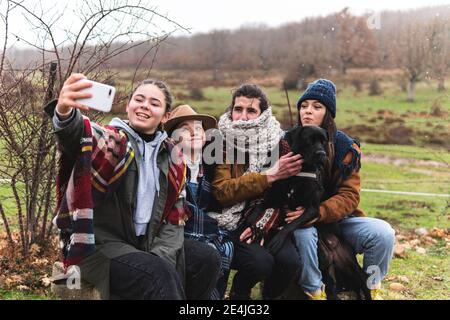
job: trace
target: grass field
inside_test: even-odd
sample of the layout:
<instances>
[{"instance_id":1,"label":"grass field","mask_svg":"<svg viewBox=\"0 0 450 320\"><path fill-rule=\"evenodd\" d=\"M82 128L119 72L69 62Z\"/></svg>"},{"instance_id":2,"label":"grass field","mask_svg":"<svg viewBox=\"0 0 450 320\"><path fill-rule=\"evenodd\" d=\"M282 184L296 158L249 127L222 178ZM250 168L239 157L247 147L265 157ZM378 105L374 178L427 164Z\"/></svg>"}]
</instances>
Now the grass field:
<instances>
[{"instance_id":1,"label":"grass field","mask_svg":"<svg viewBox=\"0 0 450 320\"><path fill-rule=\"evenodd\" d=\"M357 134L362 142L363 159L361 172L362 188L445 194L450 194L450 135L450 98L448 93L437 93L434 87L425 83L418 86L416 103L406 103L406 94L393 84L383 83L383 95L372 96L357 92L350 86L338 92L338 109L337 123L339 128L348 128L352 135ZM388 278L384 281L385 297L389 299L450 299L449 291L450 276L448 267L450 262L445 241L439 240L426 246L426 254L408 250L403 258L393 258ZM400 233L411 234L418 227L450 229L450 197L440 197L390 194L362 192L360 206L369 216L385 219ZM207 87L203 89L204 100L194 100L189 97L189 91L183 85L176 85L172 87L175 98L174 105L188 103L199 111L219 117L230 103L232 87ZM265 88L278 119L286 118L288 109L284 92L274 86ZM0 182L0 201L15 225L15 209L11 191L8 182ZM52 299L51 295L44 296L15 290L0 290L0 299ZM399 126L409 128L410 145L395 144L395 130L389 137L389 132ZM406 289L399 292L388 290L389 283L397 281L400 276ZM290 91L291 104L294 108L300 92ZM439 113L433 112L433 105L439 100ZM254 288L254 297L259 298L258 288ZM108 122L113 115L107 115L103 122Z\"/></svg>"}]
</instances>

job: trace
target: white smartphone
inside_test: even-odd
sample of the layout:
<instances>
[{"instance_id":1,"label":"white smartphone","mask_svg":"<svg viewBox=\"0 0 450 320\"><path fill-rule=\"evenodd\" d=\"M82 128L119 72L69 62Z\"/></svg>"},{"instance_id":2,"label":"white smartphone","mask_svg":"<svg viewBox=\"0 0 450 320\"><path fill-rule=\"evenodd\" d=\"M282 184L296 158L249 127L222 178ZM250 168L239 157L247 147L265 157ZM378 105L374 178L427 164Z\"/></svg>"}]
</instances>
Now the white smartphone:
<instances>
[{"instance_id":1,"label":"white smartphone","mask_svg":"<svg viewBox=\"0 0 450 320\"><path fill-rule=\"evenodd\" d=\"M115 94L115 88L112 86L90 80L86 79L81 79L80 82L88 82L93 83L91 87L80 90L79 92L87 92L92 94L91 98L78 99L77 102L90 108L104 112L108 112L111 110L113 101Z\"/></svg>"}]
</instances>

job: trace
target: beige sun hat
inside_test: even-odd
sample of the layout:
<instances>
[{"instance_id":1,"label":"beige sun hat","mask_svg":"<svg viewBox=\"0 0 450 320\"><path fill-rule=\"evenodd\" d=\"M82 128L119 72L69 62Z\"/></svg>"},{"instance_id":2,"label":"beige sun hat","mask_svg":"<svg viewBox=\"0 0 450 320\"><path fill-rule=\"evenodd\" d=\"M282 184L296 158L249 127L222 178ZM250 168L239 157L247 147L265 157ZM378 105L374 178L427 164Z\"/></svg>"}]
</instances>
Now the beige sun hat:
<instances>
[{"instance_id":1,"label":"beige sun hat","mask_svg":"<svg viewBox=\"0 0 450 320\"><path fill-rule=\"evenodd\" d=\"M197 120L202 121L202 124L205 131L216 127L217 123L216 119L212 116L204 114L200 114L196 112L193 108L188 105L180 105L171 111L169 118L163 125L164 130L169 133L179 124L185 121L190 120Z\"/></svg>"}]
</instances>

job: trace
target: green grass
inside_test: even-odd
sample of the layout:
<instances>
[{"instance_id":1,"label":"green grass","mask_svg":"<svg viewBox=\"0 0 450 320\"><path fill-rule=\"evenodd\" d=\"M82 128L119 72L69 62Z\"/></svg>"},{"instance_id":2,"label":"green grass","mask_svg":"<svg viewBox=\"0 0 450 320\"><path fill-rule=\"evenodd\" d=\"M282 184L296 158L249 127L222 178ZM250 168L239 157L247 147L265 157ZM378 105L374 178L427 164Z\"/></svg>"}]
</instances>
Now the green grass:
<instances>
[{"instance_id":1,"label":"green grass","mask_svg":"<svg viewBox=\"0 0 450 320\"><path fill-rule=\"evenodd\" d=\"M434 87L422 84L416 88L416 97L414 103L408 102L406 93L395 86L390 86L389 88L385 88L383 94L376 96L372 96L368 95L364 92L357 93L353 88L348 87L338 93L338 99L340 99L342 108L351 108L354 110L369 112L379 109L389 110L395 113L401 113L414 111L417 112L423 111L427 112L430 111L430 103L431 103L438 98L446 99L445 103L448 107L448 96L444 93L438 93Z\"/></svg>"},{"instance_id":2,"label":"green grass","mask_svg":"<svg viewBox=\"0 0 450 320\"><path fill-rule=\"evenodd\" d=\"M395 165L374 163L366 161L362 164L361 174L362 178L362 188L381 189L416 192L439 193L449 193L450 172L444 168L422 167L414 165Z\"/></svg>"},{"instance_id":3,"label":"green grass","mask_svg":"<svg viewBox=\"0 0 450 320\"><path fill-rule=\"evenodd\" d=\"M6 290L0 289L0 300L54 300L57 298L50 294L50 293L46 295L35 294L35 293L27 291L11 290Z\"/></svg>"},{"instance_id":4,"label":"green grass","mask_svg":"<svg viewBox=\"0 0 450 320\"><path fill-rule=\"evenodd\" d=\"M410 281L406 283L402 283L407 289L401 292L394 292L385 289L383 294L385 299L396 300L412 299L427 300L446 300L450 299L450 278L448 253L443 253L445 250L445 244L440 243L428 249L427 255L420 254L414 251L408 251L406 258L402 259L398 258L393 259L390 266L389 276L406 276ZM389 281L384 281L384 288L388 288ZM392 281L400 282L402 281L394 280Z\"/></svg>"},{"instance_id":5,"label":"green grass","mask_svg":"<svg viewBox=\"0 0 450 320\"><path fill-rule=\"evenodd\" d=\"M387 194L381 193L361 192L361 208L370 216L382 218L388 221L395 227L405 229L413 229L419 227L431 228L438 226L442 228L450 228L450 213L449 208L450 198L444 197ZM406 164L399 163L399 165L371 162L369 157L362 165L361 174L362 188L415 192L446 194L450 194L450 172L447 167L437 167L417 164L413 162ZM414 147L391 146L368 144L363 151L378 155L407 158L413 160L431 160L436 161L443 160L448 161L448 154L441 153L435 154L433 150Z\"/></svg>"},{"instance_id":6,"label":"green grass","mask_svg":"<svg viewBox=\"0 0 450 320\"><path fill-rule=\"evenodd\" d=\"M444 149L432 148L426 148L413 146L397 145L384 145L369 143L362 143L362 150L363 154L378 154L384 156L388 156L398 158L405 158L419 160L428 160L446 163L446 164L450 164L450 152Z\"/></svg>"},{"instance_id":7,"label":"green grass","mask_svg":"<svg viewBox=\"0 0 450 320\"><path fill-rule=\"evenodd\" d=\"M361 192L360 208L369 216L382 219L387 221L395 228L399 228L403 230L413 230L419 227L423 227L430 229L434 227L445 228L450 227L450 223L449 198L440 198L420 196L413 196L397 195L377 193Z\"/></svg>"},{"instance_id":8,"label":"green grass","mask_svg":"<svg viewBox=\"0 0 450 320\"><path fill-rule=\"evenodd\" d=\"M0 183L0 202L1 202L6 215L8 220L11 231L18 231L18 218L16 214L17 210L16 203L14 198L12 189L9 183Z\"/></svg>"}]
</instances>

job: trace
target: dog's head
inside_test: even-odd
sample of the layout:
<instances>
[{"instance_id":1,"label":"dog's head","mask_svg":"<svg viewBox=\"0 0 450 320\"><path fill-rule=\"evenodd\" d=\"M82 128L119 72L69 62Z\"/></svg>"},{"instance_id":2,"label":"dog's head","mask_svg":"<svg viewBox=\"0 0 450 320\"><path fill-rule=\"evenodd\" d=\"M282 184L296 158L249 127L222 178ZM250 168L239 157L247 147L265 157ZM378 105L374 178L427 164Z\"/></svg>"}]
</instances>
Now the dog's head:
<instances>
[{"instance_id":1,"label":"dog's head","mask_svg":"<svg viewBox=\"0 0 450 320\"><path fill-rule=\"evenodd\" d=\"M324 166L327 154L326 153L327 133L323 128L316 126L304 126L302 127L296 127L286 133L285 138L291 147L292 152L296 154L301 154L303 159L303 165L313 165Z\"/></svg>"}]
</instances>

